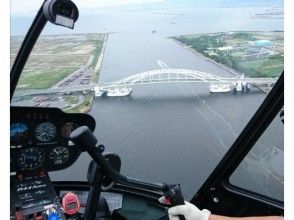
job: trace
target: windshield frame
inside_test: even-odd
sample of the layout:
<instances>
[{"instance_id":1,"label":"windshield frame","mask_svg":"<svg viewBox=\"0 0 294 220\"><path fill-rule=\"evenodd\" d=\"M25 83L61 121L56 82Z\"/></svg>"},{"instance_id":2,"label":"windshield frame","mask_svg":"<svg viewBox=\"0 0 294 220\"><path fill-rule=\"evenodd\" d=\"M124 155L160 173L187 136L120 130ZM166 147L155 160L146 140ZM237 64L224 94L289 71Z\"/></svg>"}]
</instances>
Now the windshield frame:
<instances>
[{"instance_id":1,"label":"windshield frame","mask_svg":"<svg viewBox=\"0 0 294 220\"><path fill-rule=\"evenodd\" d=\"M45 0L41 6L28 31L17 55L11 70L10 77L10 103L14 93L19 79L25 65L42 31L46 25L48 21L44 15L43 10L43 6L46 1ZM264 100L262 104L242 131L233 144L229 148L229 150L215 169L210 175L207 181L201 187L198 192L200 192L205 185L208 180L219 172L220 167L225 159L226 160L232 156L231 151L235 150L236 145L240 142L240 138L258 130L248 130L248 127L255 127L257 122L255 121L258 117L262 117L260 114L261 110L260 109L267 103L271 101L273 90L271 93L266 96L266 100ZM252 142L246 146L242 146L244 150L242 154L240 162L244 159L257 140ZM258 131L257 139L262 135L267 126L265 126L263 131ZM279 78L279 80L284 78L284 70ZM284 96L284 91L282 90L280 95ZM233 171L236 170L232 167L229 168ZM277 82L272 90L277 87ZM197 193L192 200L199 194Z\"/></svg>"},{"instance_id":2,"label":"windshield frame","mask_svg":"<svg viewBox=\"0 0 294 220\"><path fill-rule=\"evenodd\" d=\"M236 139L222 159L198 191L191 200L192 203L199 204L203 202L212 193L213 194L212 188L217 189L222 188L226 191L232 192L249 198L258 198L262 201L266 201L270 205L283 209L284 205L284 202L273 198L232 185L229 180L232 174L238 167L243 160L248 154L255 144L266 130L271 123L278 114L284 105L284 70L281 75L270 92L240 134Z\"/></svg>"},{"instance_id":3,"label":"windshield frame","mask_svg":"<svg viewBox=\"0 0 294 220\"><path fill-rule=\"evenodd\" d=\"M15 90L21 74L26 63L30 55L32 50L47 22L48 21L44 15L43 9L43 5L47 1L45 0L42 4L35 17L24 39L18 52L10 72L10 103L11 103Z\"/></svg>"}]
</instances>

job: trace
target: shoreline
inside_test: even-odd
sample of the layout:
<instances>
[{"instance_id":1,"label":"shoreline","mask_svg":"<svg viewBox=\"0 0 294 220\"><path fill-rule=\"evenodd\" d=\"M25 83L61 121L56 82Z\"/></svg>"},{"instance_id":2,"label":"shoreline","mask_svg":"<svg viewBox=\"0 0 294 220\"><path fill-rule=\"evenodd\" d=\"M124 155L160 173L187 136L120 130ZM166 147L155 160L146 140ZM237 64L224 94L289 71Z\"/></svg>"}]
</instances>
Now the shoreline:
<instances>
[{"instance_id":1,"label":"shoreline","mask_svg":"<svg viewBox=\"0 0 294 220\"><path fill-rule=\"evenodd\" d=\"M105 33L105 35L103 41L104 41L102 47L101 51L96 64L93 71L93 75L91 79L91 82L97 85L100 77L100 71L102 67L105 50L107 44L108 38L109 33ZM85 100L81 105L80 105L75 108L81 109L77 112L82 113L86 113L90 111L91 111L94 101L95 95L96 94L91 92L86 95L90 100L86 101L86 97Z\"/></svg>"},{"instance_id":2,"label":"shoreline","mask_svg":"<svg viewBox=\"0 0 294 220\"><path fill-rule=\"evenodd\" d=\"M108 39L108 37L109 33L105 33L105 35L103 41L104 41L102 47L101 51L96 64L93 71L93 75L91 81L92 83L97 84L98 84L100 76L100 72L103 64L103 60L106 47ZM86 107L80 112L86 113L90 111L91 111L94 102L95 94L96 93L91 93L93 94L88 94L91 96L91 100L90 100L88 105L84 106ZM83 103L77 107L81 107L86 103Z\"/></svg>"},{"instance_id":3,"label":"shoreline","mask_svg":"<svg viewBox=\"0 0 294 220\"><path fill-rule=\"evenodd\" d=\"M225 65L221 64L206 56L185 44L180 42L175 39L171 37L168 39L171 39L185 49L186 49L198 56L199 56L205 60L210 62L225 70L229 73L235 76L239 77L243 74L242 73L232 68ZM256 88L265 93L269 93L270 92L266 89L255 85L256 86L252 85Z\"/></svg>"},{"instance_id":4,"label":"shoreline","mask_svg":"<svg viewBox=\"0 0 294 220\"><path fill-rule=\"evenodd\" d=\"M199 56L205 60L210 62L225 70L231 74L233 74L235 76L241 76L242 73L236 70L225 65L221 64L206 56L185 44L180 42L175 39L171 37L168 39L171 39L185 49L190 51L198 56Z\"/></svg>"},{"instance_id":5,"label":"shoreline","mask_svg":"<svg viewBox=\"0 0 294 220\"><path fill-rule=\"evenodd\" d=\"M99 56L96 64L94 69L94 73L92 79L92 83L96 83L98 84L100 76L100 72L101 68L102 68L104 55L108 39L108 37L109 33L105 33L105 35L103 41L104 41L102 47L101 52Z\"/></svg>"}]
</instances>

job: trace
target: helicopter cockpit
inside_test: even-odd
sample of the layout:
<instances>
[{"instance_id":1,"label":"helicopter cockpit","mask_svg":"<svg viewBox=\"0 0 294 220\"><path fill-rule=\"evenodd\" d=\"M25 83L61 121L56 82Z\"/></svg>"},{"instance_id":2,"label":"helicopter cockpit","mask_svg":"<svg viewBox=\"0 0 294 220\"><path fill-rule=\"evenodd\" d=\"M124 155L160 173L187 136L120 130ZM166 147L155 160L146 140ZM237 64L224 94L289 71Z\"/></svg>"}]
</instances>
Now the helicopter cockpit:
<instances>
[{"instance_id":1,"label":"helicopter cockpit","mask_svg":"<svg viewBox=\"0 0 294 220\"><path fill-rule=\"evenodd\" d=\"M183 204L183 198L180 191L179 185L175 185L169 186L165 184L161 185L151 184L142 182L125 177L119 174L121 163L119 156L111 153L102 154L105 150L103 145L97 144L97 140L92 133L95 127L95 121L91 116L84 114L65 114L60 109L50 108L12 107L10 112L13 117L11 124L11 203L12 217L16 219L123 219L124 217L119 215L119 213L111 214L108 204L105 199L99 200L101 191L109 189L116 183L120 183L146 189L165 192L166 196L170 198L175 204ZM80 154L85 151L88 152L93 159L89 166L87 177L91 188L78 195L82 197L86 191L86 200L81 201L76 194L61 192L57 195L55 189L50 180L48 172L65 169L75 163ZM82 206L85 209L83 215L77 213ZM157 214L165 213L157 207Z\"/></svg>"},{"instance_id":2,"label":"helicopter cockpit","mask_svg":"<svg viewBox=\"0 0 294 220\"><path fill-rule=\"evenodd\" d=\"M44 0L15 57L10 76L10 116L10 220L94 220L129 219L168 220L167 208L184 204L185 196L178 182L164 181L159 178L159 183L139 179L135 176L130 177L121 173L124 162L119 153L109 151L106 141L113 138L110 134L102 142L94 132L102 126L96 118L82 110L78 113L70 111L78 107L78 103L85 103L85 108L89 107L89 91L100 97L127 96L131 93L130 82L137 85L143 84L175 82L202 83L207 80L211 83L209 94L204 96L213 99L220 93L231 92L235 95L249 93L252 89L257 95L261 89L256 84L272 88L239 136L235 135L233 145L226 150L224 156L212 147L208 151L219 155L220 161L190 201L201 209L208 208L212 213L231 216L283 216L284 212L283 193L281 189L283 182L282 167L283 150L273 147L261 152L251 154L251 149L265 132L284 106L284 72L279 76L265 78L240 76L234 77L228 74L223 77L196 71L171 68L161 60L157 60L160 70L148 71L116 81L112 84L104 83L95 88L91 88L89 72L99 72L92 63L103 63L99 58L99 53L104 50L107 39L104 35L99 47L93 49L91 44L99 36L90 34L84 38L90 43L83 48L75 39L83 39L80 35L69 37L74 43L85 51L92 49L93 53L83 66L79 65L77 70L69 66L73 64L72 57L63 56L70 62L66 67L70 75L59 73L64 78L57 83L51 77L55 84L49 89L41 83L37 89L33 87L28 90L16 89L22 73L31 53L47 22L73 30L80 15L79 9L72 0ZM272 56L280 62L282 55L268 51L273 47L280 51L280 47L257 37L254 41L244 33L227 33L228 41L236 42L233 36L238 36L238 55L245 47L244 62L251 62L258 49L258 58L265 60L264 56ZM231 183L231 176L238 167L253 167L258 163L263 165L261 173L266 173L262 183L276 184L273 191L260 187L264 191L262 195ZM214 127L201 111L210 111L217 118L219 124L225 123L225 119L212 109L195 93L199 100L194 102L193 97L186 98L203 118L204 123L209 125L223 148L225 145ZM51 173L72 168L81 160L82 155L87 155L86 174L76 169L61 182L52 178ZM53 51L51 55L60 52L60 48L54 44L54 40L61 39L66 48L79 60L84 58L71 49L73 43L65 37L52 35L49 40L53 42L45 48ZM218 41L211 40L219 46L217 50L211 48L204 52L214 58L223 53L228 54L232 47L223 45L218 42L225 37L218 33ZM184 37L174 37L178 44L190 53L193 41L192 36ZM232 111L226 107L223 111L227 114L233 114L233 110L237 108L243 114L247 113L240 108L232 106ZM259 171L253 169L253 175L246 180L252 185ZM223 64L216 64L215 60L209 60L201 56L204 61L224 68ZM45 55L38 51L33 59L37 64L39 58ZM29 87L34 83L23 80L22 88ZM120 115L126 112L120 109L108 107ZM146 35L153 36L158 35L158 30L151 30ZM168 202L163 204L157 200L163 195ZM70 95L71 93L82 90L83 96ZM176 175L184 169L166 171ZM245 96L240 96L240 103L247 101ZM274 33L280 43L281 33ZM241 39L246 41L246 46L240 46ZM174 137L173 141L180 144L179 137ZM57 103L62 109L54 106L47 103ZM204 131L200 131L202 136L210 136ZM186 158L178 156L175 160L183 160ZM189 176L198 176L190 170ZM185 126L181 125L181 130L188 130ZM178 215L179 219L185 219L183 215ZM234 129L228 125L231 134ZM37 75L35 83L40 83ZM152 124L148 129L152 134ZM165 154L169 154L169 150L165 149ZM273 199L270 195L279 195ZM275 68L281 63L274 63ZM123 142L123 139L112 141ZM168 25L176 25L173 21ZM167 104L170 99L165 97ZM186 117L177 115L180 119ZM80 177L86 175L86 180ZM250 159L243 159L249 155ZM167 164L174 163L169 160ZM180 99L176 100L182 104Z\"/></svg>"}]
</instances>

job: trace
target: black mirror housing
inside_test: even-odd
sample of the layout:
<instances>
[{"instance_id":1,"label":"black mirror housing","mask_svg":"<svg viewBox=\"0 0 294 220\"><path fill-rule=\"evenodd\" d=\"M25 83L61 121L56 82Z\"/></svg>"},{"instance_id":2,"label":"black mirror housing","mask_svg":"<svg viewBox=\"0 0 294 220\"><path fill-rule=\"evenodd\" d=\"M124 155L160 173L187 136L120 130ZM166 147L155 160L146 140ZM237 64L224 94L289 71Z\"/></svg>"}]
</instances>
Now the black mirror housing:
<instances>
[{"instance_id":1,"label":"black mirror housing","mask_svg":"<svg viewBox=\"0 0 294 220\"><path fill-rule=\"evenodd\" d=\"M74 24L77 20L79 16L79 12L77 6L70 0L48 0L44 3L43 8L43 12L47 20L56 25L58 25L66 27L73 29L74 28Z\"/></svg>"}]
</instances>

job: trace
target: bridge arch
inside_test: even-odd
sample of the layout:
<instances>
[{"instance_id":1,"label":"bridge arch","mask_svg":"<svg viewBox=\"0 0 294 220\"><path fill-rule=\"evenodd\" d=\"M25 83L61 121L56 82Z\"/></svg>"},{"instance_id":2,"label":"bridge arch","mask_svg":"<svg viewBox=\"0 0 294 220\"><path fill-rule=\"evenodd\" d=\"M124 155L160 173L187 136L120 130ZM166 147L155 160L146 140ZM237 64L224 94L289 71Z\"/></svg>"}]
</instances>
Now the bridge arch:
<instances>
[{"instance_id":1,"label":"bridge arch","mask_svg":"<svg viewBox=\"0 0 294 220\"><path fill-rule=\"evenodd\" d=\"M105 88L118 87L128 86L142 84L160 83L181 82L205 82L209 83L214 82L226 82L228 79L211 74L195 70L181 69L160 69L158 70L148 71L136 74L132 76L124 78L124 79L109 83L104 83L100 85Z\"/></svg>"}]
</instances>

